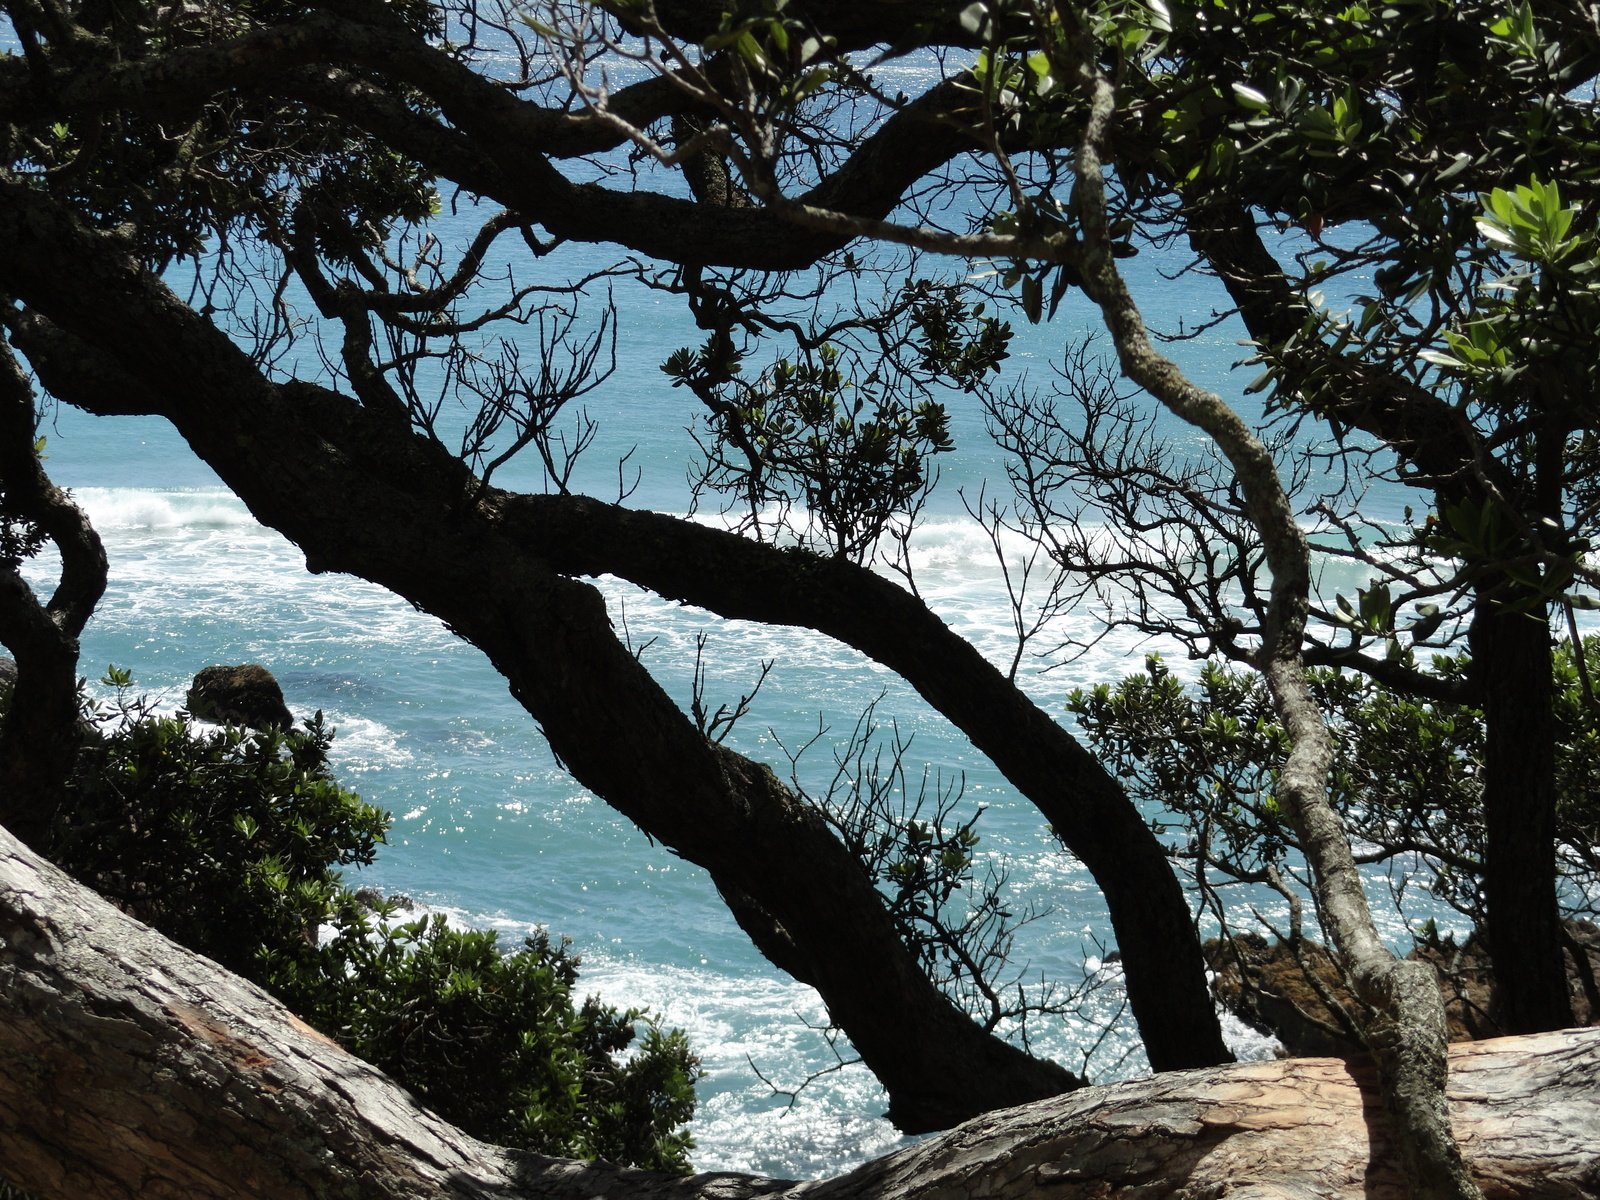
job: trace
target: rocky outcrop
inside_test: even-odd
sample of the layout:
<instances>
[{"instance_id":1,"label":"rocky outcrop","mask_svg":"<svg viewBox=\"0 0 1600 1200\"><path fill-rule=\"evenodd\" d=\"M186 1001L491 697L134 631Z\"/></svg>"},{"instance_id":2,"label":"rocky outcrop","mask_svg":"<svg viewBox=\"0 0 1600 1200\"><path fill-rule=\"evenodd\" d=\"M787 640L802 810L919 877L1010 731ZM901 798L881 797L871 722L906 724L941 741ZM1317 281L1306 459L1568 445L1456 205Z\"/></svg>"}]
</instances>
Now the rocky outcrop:
<instances>
[{"instance_id":1,"label":"rocky outcrop","mask_svg":"<svg viewBox=\"0 0 1600 1200\"><path fill-rule=\"evenodd\" d=\"M1358 1050L1358 1039L1350 1018L1360 1012L1336 963L1322 945L1303 939L1297 943L1279 940L1270 943L1257 933L1244 933L1223 941L1213 940L1205 943L1204 951L1214 973L1213 989L1221 1006L1254 1028L1275 1036L1283 1044L1285 1053L1290 1057L1347 1055Z\"/></svg>"},{"instance_id":2,"label":"rocky outcrop","mask_svg":"<svg viewBox=\"0 0 1600 1200\"><path fill-rule=\"evenodd\" d=\"M1355 1015L1360 1006L1328 952L1319 944L1303 939L1297 944L1249 933L1207 942L1204 951L1213 972L1213 990L1222 1006L1252 1026L1279 1038L1288 1056L1347 1056L1361 1050L1346 1014ZM1480 939L1474 935L1458 946L1450 937L1415 949L1408 957L1430 963L1439 975L1452 1042L1500 1036L1490 962ZM1600 994L1595 981L1600 975L1600 928L1589 921L1566 921L1568 978L1574 1013L1580 1025L1600 1025Z\"/></svg>"},{"instance_id":3,"label":"rocky outcrop","mask_svg":"<svg viewBox=\"0 0 1600 1200\"><path fill-rule=\"evenodd\" d=\"M196 675L186 696L186 706L192 715L203 720L240 725L260 730L293 729L294 718L287 706L280 686L268 670L256 663L233 666L220 665L207 667Z\"/></svg>"}]
</instances>

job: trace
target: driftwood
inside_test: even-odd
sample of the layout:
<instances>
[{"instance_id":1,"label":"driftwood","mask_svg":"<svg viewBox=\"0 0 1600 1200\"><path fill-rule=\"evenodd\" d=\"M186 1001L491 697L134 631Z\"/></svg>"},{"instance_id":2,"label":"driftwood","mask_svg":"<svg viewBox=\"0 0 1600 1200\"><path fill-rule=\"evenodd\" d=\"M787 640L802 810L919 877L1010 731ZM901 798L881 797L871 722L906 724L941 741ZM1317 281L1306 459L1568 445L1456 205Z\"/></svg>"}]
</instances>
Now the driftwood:
<instances>
[{"instance_id":1,"label":"driftwood","mask_svg":"<svg viewBox=\"0 0 1600 1200\"><path fill-rule=\"evenodd\" d=\"M887 1200L896 1197L1190 1197L1383 1197L1403 1194L1373 1073L1364 1060L1303 1059L1183 1072L1090 1089L987 1115L837 1179L805 1184L728 1174L673 1179L629 1170L518 1155L476 1142L420 1107L398 1086L299 1022L269 996L127 917L0 832L0 1175L47 1198L434 1197L536 1196L572 1200L619 1196L720 1200L781 1196L795 1200ZM1451 1049L1450 1113L1473 1176L1488 1197L1600 1197L1600 1029L1467 1043Z\"/></svg>"}]
</instances>

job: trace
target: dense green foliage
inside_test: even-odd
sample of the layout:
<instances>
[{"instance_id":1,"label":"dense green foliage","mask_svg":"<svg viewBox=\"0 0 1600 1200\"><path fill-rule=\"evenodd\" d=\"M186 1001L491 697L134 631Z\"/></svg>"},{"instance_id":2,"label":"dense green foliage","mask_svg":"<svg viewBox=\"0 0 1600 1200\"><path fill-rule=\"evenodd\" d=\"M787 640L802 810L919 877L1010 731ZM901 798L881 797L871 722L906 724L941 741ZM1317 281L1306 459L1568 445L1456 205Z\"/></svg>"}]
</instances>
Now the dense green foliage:
<instances>
[{"instance_id":1,"label":"dense green foliage","mask_svg":"<svg viewBox=\"0 0 1600 1200\"><path fill-rule=\"evenodd\" d=\"M575 1005L578 961L542 934L526 939L522 950L503 954L492 931L458 931L436 916L372 932L360 925L344 927L329 949L348 964L347 976L318 978L317 1013L350 1049L406 1083L449 1121L488 1140L558 1156L605 1159L664 1170L686 1170L692 1141L678 1127L693 1115L695 1064L683 1035L646 1021L636 1054L624 1060L644 1014L607 1007L592 996Z\"/></svg>"},{"instance_id":2,"label":"dense green foliage","mask_svg":"<svg viewBox=\"0 0 1600 1200\"><path fill-rule=\"evenodd\" d=\"M759 370L751 370L769 330L742 328L734 312L703 298L697 301L700 320L715 330L701 347L677 349L661 367L674 386L688 388L710 411L705 433L697 436L705 461L692 469L696 491L743 509L742 522L758 534L764 525L820 552L859 559L874 553L879 541L918 512L937 481L936 458L956 449L945 404L934 398L943 389L981 390L1007 357L1011 326L965 300L963 288L922 280L909 280L878 303L837 321L814 346L802 341L792 356L778 356Z\"/></svg>"},{"instance_id":3,"label":"dense green foliage","mask_svg":"<svg viewBox=\"0 0 1600 1200\"><path fill-rule=\"evenodd\" d=\"M200 254L210 240L294 231L337 258L374 247L391 220L424 220L437 202L428 177L378 139L360 135L301 104L240 100L176 118L126 113L107 123L71 119L37 124L30 137L11 146L16 167L39 178L51 177L79 211L95 223L123 231L144 258L158 264ZM97 38L83 49L93 54L132 40L153 51L179 52L218 38L242 35L268 21L306 21L315 10L298 4L250 1L224 10L213 8L169 12L151 28L147 9L132 5L85 5L77 15ZM388 12L420 37L438 33L439 12L424 3L387 5Z\"/></svg>"},{"instance_id":4,"label":"dense green foliage","mask_svg":"<svg viewBox=\"0 0 1600 1200\"><path fill-rule=\"evenodd\" d=\"M1208 661L1191 686L1153 654L1142 672L1072 693L1067 705L1094 747L1137 796L1159 807L1158 831L1180 838L1175 852L1194 861L1216 881L1269 882L1272 871L1286 875L1300 869L1295 836L1274 796L1286 742L1263 683L1255 673ZM1329 795L1367 863L1398 861L1397 886L1424 886L1480 926L1483 920L1482 870L1485 834L1482 806L1483 714L1468 704L1417 699L1350 672L1313 671L1313 689L1338 734ZM1570 651L1557 653L1557 830L1561 869L1573 886L1562 891L1569 913L1591 914L1600 868L1600 714ZM1433 668L1447 678L1461 678L1471 670L1465 657L1439 657ZM1600 638L1586 642L1587 660L1600 662ZM1418 856L1426 871L1414 874Z\"/></svg>"},{"instance_id":5,"label":"dense green foliage","mask_svg":"<svg viewBox=\"0 0 1600 1200\"><path fill-rule=\"evenodd\" d=\"M45 543L45 535L34 521L20 516L9 492L11 486L4 477L0 477L0 568L14 569L21 563L37 554ZM41 437L34 444L35 453L42 453L44 441Z\"/></svg>"},{"instance_id":6,"label":"dense green foliage","mask_svg":"<svg viewBox=\"0 0 1600 1200\"><path fill-rule=\"evenodd\" d=\"M653 1169L686 1171L692 1141L680 1126L693 1115L696 1063L681 1032L664 1031L641 1011L612 1009L593 997L575 1001L579 961L542 933L505 954L494 932L454 930L439 916L401 923L394 902L368 904L345 886L337 867L371 863L390 817L337 784L327 765L332 735L317 714L302 731L264 732L195 726L186 715L159 716L125 703L106 733L89 738L66 804L57 815L47 852L54 860L165 934L273 991L302 1017L399 1080L450 1121L482 1139L546 1154L607 1159ZM114 671L110 681L127 684L127 673Z\"/></svg>"},{"instance_id":7,"label":"dense green foliage","mask_svg":"<svg viewBox=\"0 0 1600 1200\"><path fill-rule=\"evenodd\" d=\"M316 719L302 732L269 732L193 726L186 717L134 713L86 746L67 807L58 815L48 850L52 858L136 915L184 944L269 987L284 976L284 960L320 961L315 935L318 926L351 905L335 867L370 863L388 825L388 816L337 785L326 768L331 733Z\"/></svg>"}]
</instances>

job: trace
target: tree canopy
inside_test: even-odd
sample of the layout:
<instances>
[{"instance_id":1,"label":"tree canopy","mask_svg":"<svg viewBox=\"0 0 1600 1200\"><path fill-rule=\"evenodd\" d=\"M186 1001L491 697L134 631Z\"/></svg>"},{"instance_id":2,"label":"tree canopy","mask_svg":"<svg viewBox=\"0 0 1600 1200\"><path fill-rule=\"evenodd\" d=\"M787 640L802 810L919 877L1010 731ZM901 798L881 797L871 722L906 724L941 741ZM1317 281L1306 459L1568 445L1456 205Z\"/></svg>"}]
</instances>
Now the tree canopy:
<instances>
[{"instance_id":1,"label":"tree canopy","mask_svg":"<svg viewBox=\"0 0 1600 1200\"><path fill-rule=\"evenodd\" d=\"M703 867L763 955L818 991L910 1131L929 1129L1082 1082L1001 1038L978 1004L929 977L917 916L848 831L763 763L724 744L715 718L676 706L618 635L589 578L607 573L723 616L817 629L897 673L992 761L1104 890L1140 1035L1157 1071L1226 1060L1190 909L1163 843L1121 780L1017 684L1017 662L991 664L924 603L902 551L950 441L948 404L982 404L1010 461L1015 495L986 513L1042 546L1060 604L1110 599L1110 619L1259 671L1272 707L1272 797L1308 866L1309 900L1368 1009L1361 1024L1422 1194L1472 1195L1443 1110L1444 1028L1432 975L1381 945L1331 795L1337 747L1307 667L1339 668L1405 695L1481 714L1482 914L1507 1032L1557 1028L1572 1022L1558 890L1558 689L1551 620L1592 605L1595 186L1594 88L1600 32L1582 5L1423 0L1386 4L761 2L156 4L5 0L14 46L0 61L0 274L7 506L5 641L19 661L18 704L0 737L12 775L0 819L27 840L47 813L64 754L20 753L63 720L72 642L97 597L93 535L42 477L33 444L34 387L91 413L165 416L261 520L294 540L311 570L361 575L436 615L489 657L575 777L650 835ZM682 300L706 339L671 356L664 379L702 404L698 494L733 519L726 530L578 491L563 422L625 341L592 287L554 273L568 242L617 247L619 270ZM1160 249L1218 281L1246 329L1271 424L1260 431L1186 377L1147 330L1118 262ZM996 385L1014 320L1046 321L1075 289L1103 314L1117 376L1067 346L1056 392ZM33 606L13 560L40 535L60 546L65 567L54 601ZM436 206L471 202L484 217L469 245L445 247L427 233ZM1371 581L1353 598L1320 595L1314 570L1326 555L1362 564ZM1375 484L1412 488L1417 511L1387 525L1362 514ZM519 452L543 463L543 492L504 491L490 477ZM935 68L920 95L883 86L882 65L913 53ZM1153 430L1154 405L1205 433L1198 457Z\"/></svg>"}]
</instances>

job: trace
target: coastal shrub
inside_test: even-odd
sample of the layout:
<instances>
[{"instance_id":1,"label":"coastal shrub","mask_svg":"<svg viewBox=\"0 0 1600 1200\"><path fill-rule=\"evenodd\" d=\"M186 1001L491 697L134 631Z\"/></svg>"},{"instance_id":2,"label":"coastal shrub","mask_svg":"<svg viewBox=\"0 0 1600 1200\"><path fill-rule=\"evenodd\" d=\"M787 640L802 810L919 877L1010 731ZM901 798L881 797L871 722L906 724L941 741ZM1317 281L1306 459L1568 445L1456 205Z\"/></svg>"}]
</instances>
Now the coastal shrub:
<instances>
[{"instance_id":1,"label":"coastal shrub","mask_svg":"<svg viewBox=\"0 0 1600 1200\"><path fill-rule=\"evenodd\" d=\"M1080 722L1089 744L1134 794L1151 803L1157 831L1173 840L1173 854L1197 861L1220 878L1264 882L1272 871L1297 871L1296 838L1276 799L1277 769L1288 747L1259 674L1209 661L1192 684L1183 681L1157 656L1148 657L1144 671L1070 694L1066 709ZM1481 711L1467 704L1416 699L1350 672L1313 671L1312 687L1337 732L1330 798L1370 864L1395 861L1394 888L1423 887L1481 927L1484 919L1482 876L1485 842L1482 790L1484 720ZM1600 664L1600 639L1590 637L1581 666L1568 643L1555 647L1558 868L1566 881L1561 894L1568 916L1594 917L1595 878L1600 877L1600 711L1589 683ZM1472 668L1466 656L1440 656L1432 666L1445 679L1463 679Z\"/></svg>"},{"instance_id":2,"label":"coastal shrub","mask_svg":"<svg viewBox=\"0 0 1600 1200\"><path fill-rule=\"evenodd\" d=\"M47 850L54 860L130 912L190 948L265 986L273 987L273 970L287 957L316 960L318 928L351 903L344 895L337 867L371 863L388 825L388 815L337 784L326 766L332 736L319 715L300 730L271 732L197 726L184 715L158 716L137 710L85 745L71 793L53 828Z\"/></svg>"},{"instance_id":3,"label":"coastal shrub","mask_svg":"<svg viewBox=\"0 0 1600 1200\"><path fill-rule=\"evenodd\" d=\"M375 933L349 926L333 941L349 972L327 988L321 1017L349 1049L401 1080L446 1119L484 1139L544 1154L625 1162L665 1171L687 1171L691 1139L677 1128L694 1114L696 1063L681 1032L664 1030L637 1010L619 1011L591 997L574 1004L579 961L542 932L528 938L517 952L502 955L495 932L454 929L438 914L398 926L379 921ZM627 1055L642 1021L642 1034L635 1054Z\"/></svg>"},{"instance_id":4,"label":"coastal shrub","mask_svg":"<svg viewBox=\"0 0 1600 1200\"><path fill-rule=\"evenodd\" d=\"M446 1118L480 1139L547 1154L610 1160L655 1170L687 1172L691 1139L680 1127L693 1115L698 1064L681 1032L663 1030L639 1010L617 1010L592 997L574 1002L579 960L541 932L505 954L494 932L453 930L440 916L400 924L394 901L368 902L345 887L338 868L371 863L390 816L339 785L327 765L332 736L319 714L299 730L262 732L199 726L186 715L156 716L142 703L123 699L108 713L105 732L91 732L45 851L54 861L163 933L272 991L303 1019L391 1075ZM127 694L128 674L114 669L105 680Z\"/></svg>"}]
</instances>

